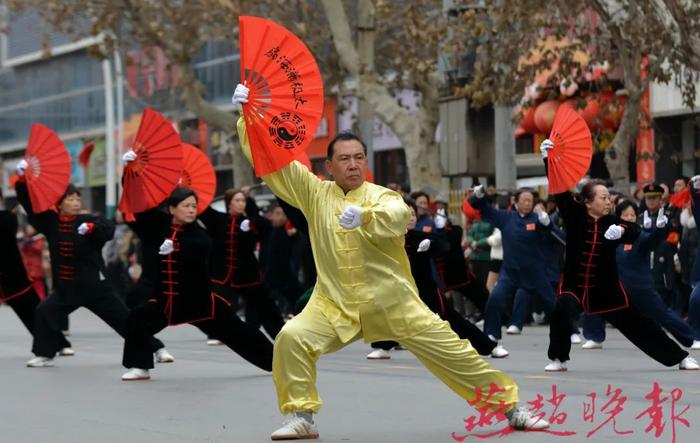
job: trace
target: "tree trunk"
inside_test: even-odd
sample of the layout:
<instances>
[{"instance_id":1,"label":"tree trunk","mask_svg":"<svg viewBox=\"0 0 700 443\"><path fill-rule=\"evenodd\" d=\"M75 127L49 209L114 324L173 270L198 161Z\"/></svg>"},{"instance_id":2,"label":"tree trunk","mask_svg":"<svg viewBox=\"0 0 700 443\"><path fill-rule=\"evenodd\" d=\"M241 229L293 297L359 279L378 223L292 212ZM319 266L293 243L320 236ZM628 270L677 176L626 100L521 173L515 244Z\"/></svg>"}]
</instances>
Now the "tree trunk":
<instances>
[{"instance_id":1,"label":"tree trunk","mask_svg":"<svg viewBox=\"0 0 700 443\"><path fill-rule=\"evenodd\" d=\"M366 100L373 108L374 112L392 131L400 140L405 150L410 179L411 189L415 190L426 186L441 189L441 174L439 153L435 140L435 132L439 115L436 96L439 87L435 82L436 75L429 75L424 79L418 79L416 83L423 96L420 110L416 113L412 113L400 106L387 87L377 81L376 72L360 72L358 52L353 41L346 14L341 0L322 0L323 5L341 65L358 81L358 98Z\"/></svg>"},{"instance_id":2,"label":"tree trunk","mask_svg":"<svg viewBox=\"0 0 700 443\"><path fill-rule=\"evenodd\" d=\"M605 155L605 161L612 180L614 189L625 194L630 193L629 162L630 148L635 145L640 126L641 99L647 83L641 80L641 55L636 48L625 52L630 56L622 57L622 64L625 88L628 92L627 100L624 113L618 130L611 144L607 149Z\"/></svg>"},{"instance_id":3,"label":"tree trunk","mask_svg":"<svg viewBox=\"0 0 700 443\"><path fill-rule=\"evenodd\" d=\"M215 128L223 131L227 134L236 134L236 126L237 116L229 112L221 110L205 101L202 97L201 92L203 87L200 82L196 79L191 64L186 66L180 66L182 77L181 85L183 89L182 97L188 110L189 110L198 118L204 121L209 125ZM252 168L242 152L238 143L231 144L233 181L233 186L236 188L256 183Z\"/></svg>"}]
</instances>

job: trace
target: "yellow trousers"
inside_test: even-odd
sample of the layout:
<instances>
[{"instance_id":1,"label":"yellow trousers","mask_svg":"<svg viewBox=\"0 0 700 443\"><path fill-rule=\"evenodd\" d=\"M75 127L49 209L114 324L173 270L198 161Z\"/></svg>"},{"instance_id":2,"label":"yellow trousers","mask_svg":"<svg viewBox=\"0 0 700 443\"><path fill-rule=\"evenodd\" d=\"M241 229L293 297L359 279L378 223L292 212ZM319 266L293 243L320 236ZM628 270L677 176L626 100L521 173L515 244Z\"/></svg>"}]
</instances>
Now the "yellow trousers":
<instances>
[{"instance_id":1,"label":"yellow trousers","mask_svg":"<svg viewBox=\"0 0 700 443\"><path fill-rule=\"evenodd\" d=\"M435 318L430 327L413 336L396 340L416 356L431 372L465 400L473 402L477 398L476 389L481 388L483 401L473 406L495 410L500 407L502 411L509 411L518 401L518 387L512 379L483 360L467 340L460 339L447 323L426 308L426 314ZM342 342L320 307L313 299L300 314L285 324L275 340L273 359L273 378L277 391L279 408L283 414L304 411L319 412L322 403L316 388L316 363L321 355L334 352L361 337L361 332L350 341ZM485 400L492 384L505 390Z\"/></svg>"}]
</instances>

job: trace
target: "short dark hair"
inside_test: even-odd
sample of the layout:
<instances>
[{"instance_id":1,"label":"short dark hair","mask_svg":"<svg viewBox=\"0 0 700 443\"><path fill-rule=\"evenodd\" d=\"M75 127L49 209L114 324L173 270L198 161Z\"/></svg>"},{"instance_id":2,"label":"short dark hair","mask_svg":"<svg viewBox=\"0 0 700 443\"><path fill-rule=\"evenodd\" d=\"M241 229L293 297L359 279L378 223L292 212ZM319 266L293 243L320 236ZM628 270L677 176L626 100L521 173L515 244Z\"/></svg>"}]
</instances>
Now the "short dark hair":
<instances>
[{"instance_id":1,"label":"short dark hair","mask_svg":"<svg viewBox=\"0 0 700 443\"><path fill-rule=\"evenodd\" d=\"M429 204L430 202L430 196L426 193L422 191L417 191L410 194L410 198L412 199L414 203L421 197L425 197L428 201Z\"/></svg>"},{"instance_id":2,"label":"short dark hair","mask_svg":"<svg viewBox=\"0 0 700 443\"><path fill-rule=\"evenodd\" d=\"M631 207L634 210L635 214L638 212L638 208L636 204L629 200L624 200L618 204L615 209L615 213L619 218L625 210Z\"/></svg>"},{"instance_id":3,"label":"short dark hair","mask_svg":"<svg viewBox=\"0 0 700 443\"><path fill-rule=\"evenodd\" d=\"M182 188L178 187L171 193L167 200L168 205L175 207L179 205L183 201L188 198L192 196L198 201L198 197L195 191L189 188L184 187Z\"/></svg>"},{"instance_id":4,"label":"short dark hair","mask_svg":"<svg viewBox=\"0 0 700 443\"><path fill-rule=\"evenodd\" d=\"M59 199L57 203L59 206L63 201L64 199L71 195L78 194L76 195L81 196L81 192L79 190L74 184L70 183L69 183L65 191L61 197Z\"/></svg>"},{"instance_id":5,"label":"short dark hair","mask_svg":"<svg viewBox=\"0 0 700 443\"><path fill-rule=\"evenodd\" d=\"M539 198L539 196L537 192L533 189L529 188L521 188L523 189L518 189L514 194L516 201L519 201L520 196L524 193L529 193L532 195L533 199L533 204L538 202Z\"/></svg>"},{"instance_id":6,"label":"short dark hair","mask_svg":"<svg viewBox=\"0 0 700 443\"><path fill-rule=\"evenodd\" d=\"M605 181L598 179L592 179L584 184L579 195L580 201L581 203L585 203L593 201L595 197L595 187L600 185L607 188Z\"/></svg>"},{"instance_id":7,"label":"short dark hair","mask_svg":"<svg viewBox=\"0 0 700 443\"><path fill-rule=\"evenodd\" d=\"M327 149L327 159L330 160L332 159L334 152L334 148L335 144L339 141L357 141L362 145L363 149L365 155L367 155L367 147L361 138L351 132L347 131L344 131L337 134L329 143Z\"/></svg>"}]
</instances>

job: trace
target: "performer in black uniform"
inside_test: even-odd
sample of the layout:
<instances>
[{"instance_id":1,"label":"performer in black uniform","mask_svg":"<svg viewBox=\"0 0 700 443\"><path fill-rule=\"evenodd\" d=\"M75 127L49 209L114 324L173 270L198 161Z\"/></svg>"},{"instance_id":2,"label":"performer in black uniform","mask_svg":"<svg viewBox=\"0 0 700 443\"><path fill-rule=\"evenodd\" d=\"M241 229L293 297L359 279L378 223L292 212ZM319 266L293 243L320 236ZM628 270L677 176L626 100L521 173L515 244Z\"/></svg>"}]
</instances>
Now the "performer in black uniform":
<instances>
[{"instance_id":1,"label":"performer in black uniform","mask_svg":"<svg viewBox=\"0 0 700 443\"><path fill-rule=\"evenodd\" d=\"M48 239L52 270L53 292L39 304L35 312L33 353L37 356L26 363L28 367L54 366L53 358L64 344L59 338L60 330L67 314L80 307L85 307L98 316L123 337L129 311L123 301L117 296L105 277L106 270L101 251L106 241L112 238L114 231L114 223L102 217L80 213L82 205L79 190L71 183L56 205L59 213L49 210L39 213L33 211L26 183L21 179L16 183L17 198L27 213L30 224ZM155 353L159 362L173 362L173 358L165 349L162 341L149 337L149 353ZM27 163L23 160L16 168L22 178Z\"/></svg>"},{"instance_id":2,"label":"performer in black uniform","mask_svg":"<svg viewBox=\"0 0 700 443\"><path fill-rule=\"evenodd\" d=\"M550 341L548 356L551 362L545 367L545 371L566 371L571 345L571 332L570 319L582 310L588 314L599 314L613 325L634 344L648 355L666 366L679 365L680 369L698 369L686 352L670 339L656 322L642 315L631 305L627 294L619 278L616 262L616 249L620 243L633 243L640 233L636 224L623 221L611 213L611 203L608 190L602 181L591 180L583 186L578 202L569 191L554 195L567 232L567 249L562 278L550 325ZM546 140L540 146L547 170L547 153L553 146L552 141Z\"/></svg>"},{"instance_id":3,"label":"performer in black uniform","mask_svg":"<svg viewBox=\"0 0 700 443\"><path fill-rule=\"evenodd\" d=\"M242 297L246 305L246 320L253 325L261 324L267 333L274 339L284 324L282 315L263 283L263 278L258 261L255 255L256 244L263 229L271 230L270 222L259 215L257 206L252 198L247 198L242 190L228 190L225 194L225 202L228 213L224 214L209 208L201 214L200 219L205 225L213 240L212 261L212 281L215 286L214 290L231 302L238 296Z\"/></svg>"},{"instance_id":4,"label":"performer in black uniform","mask_svg":"<svg viewBox=\"0 0 700 443\"><path fill-rule=\"evenodd\" d=\"M150 285L150 294L145 304L133 309L129 316L122 364L129 370L122 376L122 380L143 380L150 379L149 369L154 367L148 344L148 337L168 326L188 323L197 327L209 336L221 341L250 362L267 371L272 371L272 343L257 329L241 321L226 300L210 290L209 263L212 245L209 235L196 221L197 196L192 190L182 188L175 190L167 200L169 215L156 208L135 215L135 221L129 224L141 239L143 251L143 286Z\"/></svg>"},{"instance_id":5,"label":"performer in black uniform","mask_svg":"<svg viewBox=\"0 0 700 443\"><path fill-rule=\"evenodd\" d=\"M41 299L27 273L17 244L16 235L18 228L17 218L11 211L5 208L2 193L0 189L0 252L0 303L7 303L14 311L28 330L32 335L34 328L34 312ZM67 341L62 333L58 333L57 338L60 348L60 353L64 355L73 355L71 344Z\"/></svg>"}]
</instances>

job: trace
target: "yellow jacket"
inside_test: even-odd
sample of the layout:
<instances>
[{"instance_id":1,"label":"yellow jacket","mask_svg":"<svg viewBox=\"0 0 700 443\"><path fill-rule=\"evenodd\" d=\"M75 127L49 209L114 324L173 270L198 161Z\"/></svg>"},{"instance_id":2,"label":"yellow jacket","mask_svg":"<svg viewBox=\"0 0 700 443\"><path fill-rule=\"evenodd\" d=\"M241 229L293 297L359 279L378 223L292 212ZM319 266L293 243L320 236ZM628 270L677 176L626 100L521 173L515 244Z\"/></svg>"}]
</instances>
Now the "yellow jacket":
<instances>
[{"instance_id":1,"label":"yellow jacket","mask_svg":"<svg viewBox=\"0 0 700 443\"><path fill-rule=\"evenodd\" d=\"M435 316L420 299L410 269L410 265L404 247L404 237L409 217L409 210L399 193L367 182L347 194L333 181L322 181L299 162L294 161L282 169L263 178L274 194L301 210L308 221L311 242L318 275L311 301L320 305L343 343L349 341L361 331L366 342L410 337L423 331L435 320ZM362 207L362 226L347 231L339 225L339 217L349 204ZM237 125L242 150L252 164L252 159L244 119L240 118Z\"/></svg>"}]
</instances>

